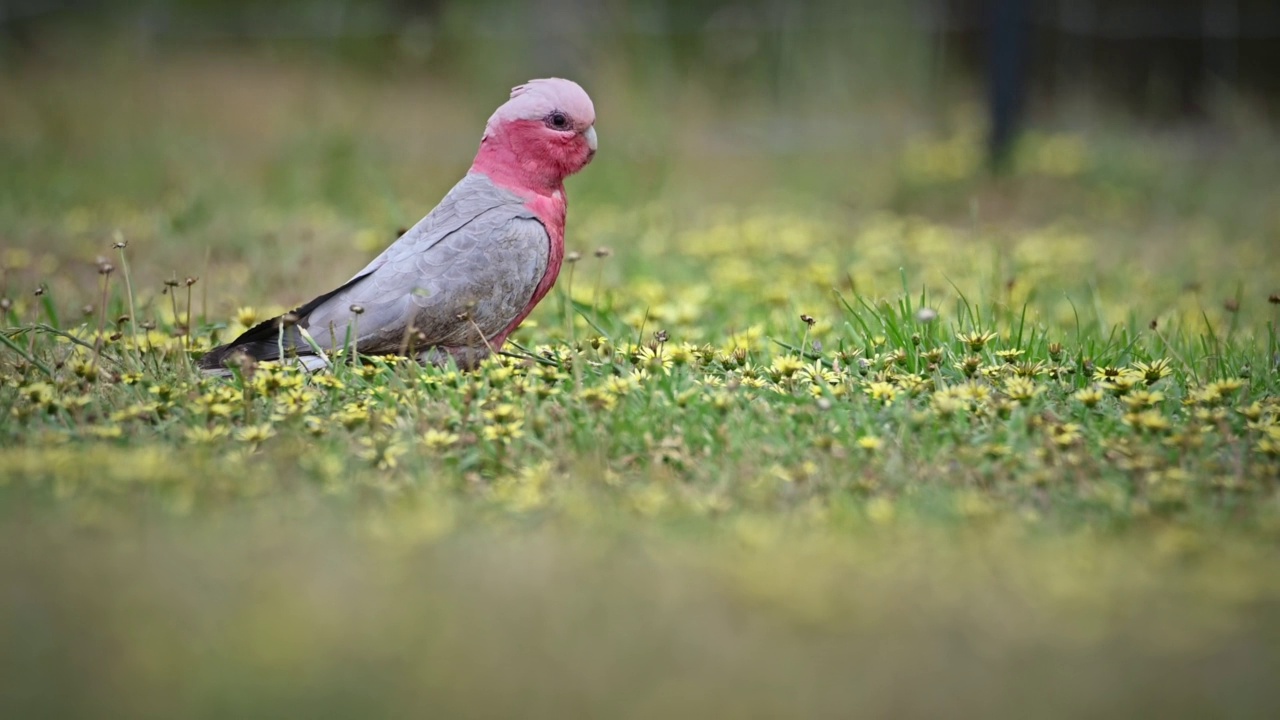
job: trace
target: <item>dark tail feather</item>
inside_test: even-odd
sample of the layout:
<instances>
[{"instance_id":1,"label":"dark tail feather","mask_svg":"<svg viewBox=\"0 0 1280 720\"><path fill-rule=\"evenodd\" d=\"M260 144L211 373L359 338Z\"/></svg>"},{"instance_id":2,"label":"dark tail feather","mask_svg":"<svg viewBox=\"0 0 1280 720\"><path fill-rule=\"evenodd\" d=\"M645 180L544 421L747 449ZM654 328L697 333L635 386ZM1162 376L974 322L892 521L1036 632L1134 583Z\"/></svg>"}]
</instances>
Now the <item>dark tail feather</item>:
<instances>
[{"instance_id":1,"label":"dark tail feather","mask_svg":"<svg viewBox=\"0 0 1280 720\"><path fill-rule=\"evenodd\" d=\"M228 360L238 353L243 353L257 360L273 360L279 358L281 343L287 353L294 350L299 354L312 354L311 348L303 342L299 331L294 327L285 327L283 341L280 336L280 324L285 316L280 316L260 323L249 329L229 343L215 347L199 359L198 364L202 370L221 370L225 368Z\"/></svg>"},{"instance_id":2,"label":"dark tail feather","mask_svg":"<svg viewBox=\"0 0 1280 720\"><path fill-rule=\"evenodd\" d=\"M199 368L206 370L223 370L227 360L238 352L242 352L258 360L278 360L280 353L280 323L285 316L279 316L262 322L247 330L231 342L214 348L199 359ZM308 315L324 302L368 277L367 273L356 277L339 287L316 298L287 314L292 317L293 323L306 328ZM309 344L304 342L297 328L290 326L285 329L283 344L286 352L294 351L299 355L310 355L314 354Z\"/></svg>"}]
</instances>

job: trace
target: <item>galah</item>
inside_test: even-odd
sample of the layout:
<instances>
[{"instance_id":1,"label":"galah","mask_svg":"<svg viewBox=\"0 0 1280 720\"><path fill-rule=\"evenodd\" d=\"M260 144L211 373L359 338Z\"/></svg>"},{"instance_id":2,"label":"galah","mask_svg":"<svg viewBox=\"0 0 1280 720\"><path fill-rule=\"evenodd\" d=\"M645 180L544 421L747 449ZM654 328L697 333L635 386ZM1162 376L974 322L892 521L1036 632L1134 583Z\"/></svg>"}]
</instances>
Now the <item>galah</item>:
<instances>
[{"instance_id":1,"label":"galah","mask_svg":"<svg viewBox=\"0 0 1280 720\"><path fill-rule=\"evenodd\" d=\"M509 99L490 116L469 173L426 216L344 284L285 315L257 324L229 343L212 349L198 362L205 371L225 372L228 361L240 353L262 361L294 356L311 370L324 365L327 351L351 347L363 354L413 354L422 362L445 363L450 357L462 368L472 368L500 347L554 285L564 257L566 202L563 180L589 164L597 149L594 106L581 86L566 79L536 79L514 88Z\"/></svg>"}]
</instances>

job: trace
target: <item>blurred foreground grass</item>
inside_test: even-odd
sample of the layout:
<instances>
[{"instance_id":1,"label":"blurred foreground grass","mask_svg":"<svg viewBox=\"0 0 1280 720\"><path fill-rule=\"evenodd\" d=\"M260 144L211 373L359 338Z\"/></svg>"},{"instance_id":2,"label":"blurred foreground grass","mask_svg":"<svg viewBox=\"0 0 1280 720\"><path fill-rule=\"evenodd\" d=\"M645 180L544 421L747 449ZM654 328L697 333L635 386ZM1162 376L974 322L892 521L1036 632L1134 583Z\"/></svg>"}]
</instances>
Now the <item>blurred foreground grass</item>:
<instances>
[{"instance_id":1,"label":"blurred foreground grass","mask_svg":"<svg viewBox=\"0 0 1280 720\"><path fill-rule=\"evenodd\" d=\"M89 66L23 65L0 80L0 214L6 306L0 457L0 695L12 716L442 715L741 716L1154 714L1275 716L1280 649L1280 410L1276 392L1280 163L1272 135L1244 121L1230 136L1141 133L1116 122L1030 136L1009 179L984 180L971 111L927 122L904 98L816 100L785 115L750 98L726 107L695 83L634 89L607 66L582 79L600 108L601 157L571 185L569 247L581 255L517 338L516 353L471 376L378 358L311 377L264 365L231 382L199 378L187 357L340 281L426 211L466 167L483 121L506 87L461 89L422 77L381 77L254 56L175 55L141 64L123 53Z\"/></svg>"}]
</instances>

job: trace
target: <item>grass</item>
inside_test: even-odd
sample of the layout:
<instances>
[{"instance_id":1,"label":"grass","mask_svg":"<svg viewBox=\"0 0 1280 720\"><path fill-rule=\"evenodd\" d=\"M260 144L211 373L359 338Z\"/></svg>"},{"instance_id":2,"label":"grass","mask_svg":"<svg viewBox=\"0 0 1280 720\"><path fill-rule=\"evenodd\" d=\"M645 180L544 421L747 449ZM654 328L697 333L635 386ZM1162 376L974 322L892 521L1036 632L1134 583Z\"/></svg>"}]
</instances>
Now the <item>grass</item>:
<instances>
[{"instance_id":1,"label":"grass","mask_svg":"<svg viewBox=\"0 0 1280 720\"><path fill-rule=\"evenodd\" d=\"M1280 420L1277 276L1274 151L1256 128L1206 160L1201 138L1144 136L1118 124L1030 136L1009 179L984 179L972 122L926 133L901 122L899 106L864 111L823 157L759 152L719 157L699 139L761 118L699 101L655 153L644 111L611 118L607 108L644 106L598 77L602 156L569 186L572 265L504 354L473 374L370 356L313 376L264 362L225 380L200 377L191 360L219 340L332 286L419 217L462 171L492 96L448 103L406 78L377 80L299 64L178 55L166 64L106 63L54 73L23 67L0 91L0 208L6 321L0 353L0 570L12 590L1 595L0 685L17 715L391 715L431 706L448 715L838 715L855 706L872 715L1274 714L1280 628Z\"/></svg>"}]
</instances>

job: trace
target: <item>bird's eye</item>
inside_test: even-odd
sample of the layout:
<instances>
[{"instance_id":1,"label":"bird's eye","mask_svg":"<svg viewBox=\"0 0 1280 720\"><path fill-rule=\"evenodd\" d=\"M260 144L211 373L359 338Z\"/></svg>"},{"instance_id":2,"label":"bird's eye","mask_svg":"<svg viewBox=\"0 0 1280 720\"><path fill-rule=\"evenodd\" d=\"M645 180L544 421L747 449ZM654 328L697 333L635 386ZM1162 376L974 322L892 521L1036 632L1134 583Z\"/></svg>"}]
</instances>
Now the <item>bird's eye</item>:
<instances>
[{"instance_id":1,"label":"bird's eye","mask_svg":"<svg viewBox=\"0 0 1280 720\"><path fill-rule=\"evenodd\" d=\"M554 112L548 116L547 121L548 125L553 128L559 130L567 129L569 121L566 115L560 112Z\"/></svg>"}]
</instances>

